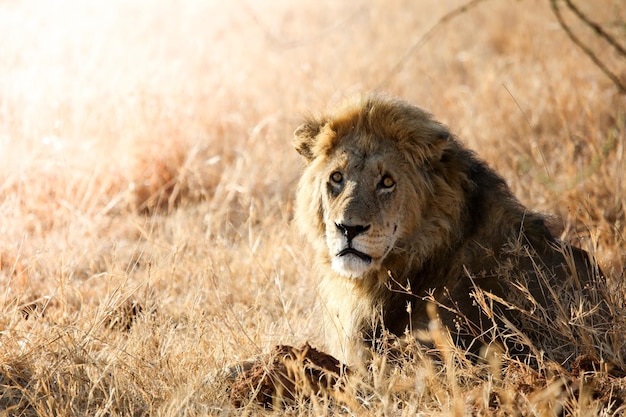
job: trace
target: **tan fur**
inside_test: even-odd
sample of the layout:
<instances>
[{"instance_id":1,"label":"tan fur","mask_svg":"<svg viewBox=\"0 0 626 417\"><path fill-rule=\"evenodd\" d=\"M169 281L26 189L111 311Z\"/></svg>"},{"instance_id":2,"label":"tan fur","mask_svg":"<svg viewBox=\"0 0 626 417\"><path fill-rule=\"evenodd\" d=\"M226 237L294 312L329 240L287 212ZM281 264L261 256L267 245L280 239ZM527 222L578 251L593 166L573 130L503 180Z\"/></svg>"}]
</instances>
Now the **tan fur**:
<instances>
[{"instance_id":1,"label":"tan fur","mask_svg":"<svg viewBox=\"0 0 626 417\"><path fill-rule=\"evenodd\" d=\"M566 277L575 276L578 288L593 279L592 263L584 251L560 244L549 232L542 217L526 209L510 192L505 182L427 113L403 101L383 95L372 94L354 98L331 113L307 120L295 133L295 146L307 163L298 188L296 202L296 223L315 248L320 278L319 291L330 353L352 365L364 361L384 330L400 336L408 329L416 330L428 327L427 300L429 296L444 308L439 309L442 320L465 347L476 349L475 337L485 331L484 318L474 299L477 288L509 302L519 302L530 312L534 302L546 307L551 304L548 287L570 282ZM530 327L541 338L535 319L504 311L505 316L517 326ZM520 283L530 290L530 297L518 289Z\"/></svg>"}]
</instances>

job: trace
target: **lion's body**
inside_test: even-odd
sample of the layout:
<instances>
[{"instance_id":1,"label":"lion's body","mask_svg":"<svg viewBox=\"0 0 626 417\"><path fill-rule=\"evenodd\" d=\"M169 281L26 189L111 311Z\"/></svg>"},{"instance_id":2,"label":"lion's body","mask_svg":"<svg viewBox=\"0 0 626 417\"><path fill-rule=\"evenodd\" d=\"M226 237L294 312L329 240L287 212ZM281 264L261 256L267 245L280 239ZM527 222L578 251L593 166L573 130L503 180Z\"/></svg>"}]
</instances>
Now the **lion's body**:
<instances>
[{"instance_id":1,"label":"lion's body","mask_svg":"<svg viewBox=\"0 0 626 417\"><path fill-rule=\"evenodd\" d=\"M330 353L350 364L362 362L382 328L400 337L408 330L426 329L431 318L427 312L427 297L440 305L439 312L442 321L465 347L470 347L475 337L490 328L475 299L476 288L502 301L500 307L508 321L517 326L535 327L532 316L527 317L503 307L516 301L532 313L534 303L545 307L552 303L550 289L565 285L582 288L594 278L593 263L585 252L562 244L551 235L543 217L525 208L512 194L504 181L425 112L399 100L377 94L356 99L329 115L310 120L296 131L296 148L308 161L299 186L296 205L296 221L315 248L321 279L319 291ZM541 337L542 330L521 328Z\"/></svg>"}]
</instances>

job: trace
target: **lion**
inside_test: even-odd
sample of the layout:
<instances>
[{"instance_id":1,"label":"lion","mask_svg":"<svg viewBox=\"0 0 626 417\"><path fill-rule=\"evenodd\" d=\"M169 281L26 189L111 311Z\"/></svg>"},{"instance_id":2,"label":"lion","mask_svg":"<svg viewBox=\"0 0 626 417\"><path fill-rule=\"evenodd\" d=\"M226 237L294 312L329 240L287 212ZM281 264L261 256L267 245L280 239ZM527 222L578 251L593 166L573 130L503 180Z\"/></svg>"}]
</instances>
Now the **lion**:
<instances>
[{"instance_id":1,"label":"lion","mask_svg":"<svg viewBox=\"0 0 626 417\"><path fill-rule=\"evenodd\" d=\"M427 329L432 319L440 320L456 344L471 354L494 342L493 334L508 348L528 353L527 345L519 349L520 341L528 341L561 361L570 356L577 340L575 318L568 314L582 306L588 314L606 315L604 303L597 290L601 274L596 262L586 251L561 242L551 233L546 217L525 207L512 193L504 179L479 158L427 112L403 100L379 93L370 93L353 98L327 114L309 117L294 133L294 146L306 163L296 194L295 221L308 241L312 243L320 279L318 290L328 352L351 367L368 361L385 335L401 336ZM435 318L429 304L438 306Z\"/></svg>"}]
</instances>

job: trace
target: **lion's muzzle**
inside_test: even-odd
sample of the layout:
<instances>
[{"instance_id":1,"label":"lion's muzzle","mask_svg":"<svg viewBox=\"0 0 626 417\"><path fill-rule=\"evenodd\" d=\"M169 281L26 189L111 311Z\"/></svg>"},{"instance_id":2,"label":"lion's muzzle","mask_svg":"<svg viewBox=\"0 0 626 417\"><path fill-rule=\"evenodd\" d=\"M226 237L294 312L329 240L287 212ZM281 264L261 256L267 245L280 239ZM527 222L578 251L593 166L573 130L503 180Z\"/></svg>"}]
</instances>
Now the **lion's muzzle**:
<instances>
[{"instance_id":1,"label":"lion's muzzle","mask_svg":"<svg viewBox=\"0 0 626 417\"><path fill-rule=\"evenodd\" d=\"M333 269L342 275L354 278L360 277L366 271L370 269L372 265L373 257L367 252L367 245L363 245L363 238L367 239L367 233L370 229L370 225L365 226L361 225L350 225L343 222L336 222L333 232L335 236L333 240L334 245L328 245L333 257L332 260Z\"/></svg>"},{"instance_id":2,"label":"lion's muzzle","mask_svg":"<svg viewBox=\"0 0 626 417\"><path fill-rule=\"evenodd\" d=\"M327 223L327 230L326 239L331 261L332 269L340 275L355 279L361 278L370 271L377 270L393 245L395 238L396 227L392 230L384 230L370 222L361 222L354 224L343 220Z\"/></svg>"}]
</instances>

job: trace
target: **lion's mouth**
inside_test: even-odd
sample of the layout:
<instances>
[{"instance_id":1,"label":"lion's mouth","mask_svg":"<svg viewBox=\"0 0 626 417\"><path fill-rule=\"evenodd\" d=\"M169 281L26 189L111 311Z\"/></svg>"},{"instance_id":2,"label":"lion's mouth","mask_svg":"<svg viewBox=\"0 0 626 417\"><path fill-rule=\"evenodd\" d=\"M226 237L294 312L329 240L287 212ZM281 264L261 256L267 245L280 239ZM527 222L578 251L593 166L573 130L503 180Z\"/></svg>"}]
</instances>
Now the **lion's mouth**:
<instances>
[{"instance_id":1,"label":"lion's mouth","mask_svg":"<svg viewBox=\"0 0 626 417\"><path fill-rule=\"evenodd\" d=\"M354 255L358 257L362 260L368 263L372 261L372 257L351 247L349 247L340 251L336 256L341 257L349 254Z\"/></svg>"}]
</instances>

